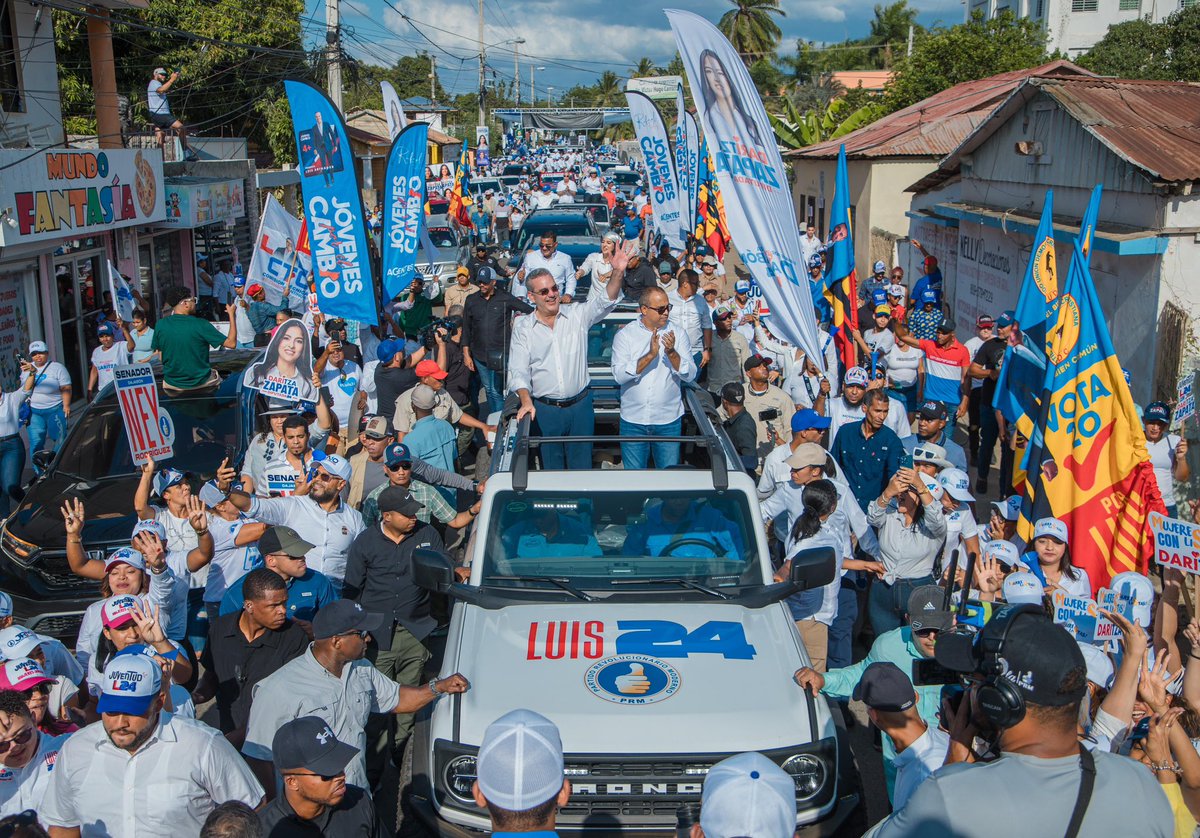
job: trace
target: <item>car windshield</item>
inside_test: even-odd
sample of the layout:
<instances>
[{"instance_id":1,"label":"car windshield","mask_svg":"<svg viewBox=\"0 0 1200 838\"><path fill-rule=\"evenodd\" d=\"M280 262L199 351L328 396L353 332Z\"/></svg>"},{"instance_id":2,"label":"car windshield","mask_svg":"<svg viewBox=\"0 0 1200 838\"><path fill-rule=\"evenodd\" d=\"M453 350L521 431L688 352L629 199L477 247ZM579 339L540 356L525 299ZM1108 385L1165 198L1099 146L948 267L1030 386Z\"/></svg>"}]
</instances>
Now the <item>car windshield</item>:
<instances>
[{"instance_id":1,"label":"car windshield","mask_svg":"<svg viewBox=\"0 0 1200 838\"><path fill-rule=\"evenodd\" d=\"M500 492L495 497L484 556L483 585L545 588L543 580L501 577L555 577L583 589L621 590L635 582L649 583L681 579L712 587L762 584L762 577L756 558L753 519L745 497L739 493L693 490L648 494L643 490L620 492Z\"/></svg>"},{"instance_id":2,"label":"car windshield","mask_svg":"<svg viewBox=\"0 0 1200 838\"><path fill-rule=\"evenodd\" d=\"M211 478L222 458L235 451L238 443L236 398L211 395L202 398L170 399L159 393L160 403L169 412L175 427L174 455L171 466L184 472ZM55 468L91 480L112 476L132 474L140 470L133 462L128 439L118 402L114 398L91 405L66 441Z\"/></svg>"},{"instance_id":3,"label":"car windshield","mask_svg":"<svg viewBox=\"0 0 1200 838\"><path fill-rule=\"evenodd\" d=\"M434 246L440 248L452 248L457 246L455 235L450 229L432 229L429 231L430 239Z\"/></svg>"}]
</instances>

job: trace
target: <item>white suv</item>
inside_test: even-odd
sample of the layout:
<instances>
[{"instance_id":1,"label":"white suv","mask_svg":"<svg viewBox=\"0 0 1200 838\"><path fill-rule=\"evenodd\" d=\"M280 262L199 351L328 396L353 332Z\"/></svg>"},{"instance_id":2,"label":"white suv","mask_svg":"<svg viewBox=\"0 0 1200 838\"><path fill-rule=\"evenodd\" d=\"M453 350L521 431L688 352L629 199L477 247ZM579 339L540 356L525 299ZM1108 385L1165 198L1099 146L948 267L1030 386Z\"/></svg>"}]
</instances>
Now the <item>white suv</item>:
<instances>
[{"instance_id":1,"label":"white suv","mask_svg":"<svg viewBox=\"0 0 1200 838\"><path fill-rule=\"evenodd\" d=\"M440 835L467 836L490 830L488 815L472 799L477 750L488 723L514 708L530 708L555 721L561 732L572 795L557 817L558 832L672 832L680 805L697 803L708 767L734 753L759 750L795 777L801 834L831 834L858 804L857 784L848 747L823 698L813 698L794 684L792 673L810 662L784 600L790 594L832 581L833 551L819 550L797 556L790 582L774 583L753 479L730 464L739 461L704 392L689 386L683 395L695 434L682 440L684 466L663 470L544 471L531 468L541 441L509 417L498 441L472 546L469 582L457 583L447 556L418 550L415 583L454 598L443 670L467 675L472 690L443 698L419 714L400 782L408 811ZM596 439L596 446L617 445L617 438Z\"/></svg>"}]
</instances>

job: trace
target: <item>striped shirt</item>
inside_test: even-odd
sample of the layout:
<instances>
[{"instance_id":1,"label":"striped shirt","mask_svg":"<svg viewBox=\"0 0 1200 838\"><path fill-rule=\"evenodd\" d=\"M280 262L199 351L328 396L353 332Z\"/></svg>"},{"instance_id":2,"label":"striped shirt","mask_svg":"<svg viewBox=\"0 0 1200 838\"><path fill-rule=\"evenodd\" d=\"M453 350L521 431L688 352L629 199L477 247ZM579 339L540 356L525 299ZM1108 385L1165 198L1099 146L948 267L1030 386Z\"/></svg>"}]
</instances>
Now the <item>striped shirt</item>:
<instances>
[{"instance_id":1,"label":"striped shirt","mask_svg":"<svg viewBox=\"0 0 1200 838\"><path fill-rule=\"evenodd\" d=\"M925 354L926 376L925 380L924 399L939 401L950 407L958 405L962 397L962 384L964 373L971 363L970 354L962 343L955 339L944 347L933 340L920 340L920 348Z\"/></svg>"}]
</instances>

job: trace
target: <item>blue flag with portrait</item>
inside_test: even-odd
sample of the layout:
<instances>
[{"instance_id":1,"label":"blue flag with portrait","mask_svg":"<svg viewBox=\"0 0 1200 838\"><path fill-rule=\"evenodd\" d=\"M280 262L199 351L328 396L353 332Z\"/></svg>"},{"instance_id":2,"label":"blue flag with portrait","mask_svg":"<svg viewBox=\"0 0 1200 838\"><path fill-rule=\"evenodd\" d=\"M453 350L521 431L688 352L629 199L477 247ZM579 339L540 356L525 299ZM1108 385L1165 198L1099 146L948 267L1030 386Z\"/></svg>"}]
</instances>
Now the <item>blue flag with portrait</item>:
<instances>
[{"instance_id":1,"label":"blue flag with portrait","mask_svg":"<svg viewBox=\"0 0 1200 838\"><path fill-rule=\"evenodd\" d=\"M389 154L385 179L382 245L382 277L385 294L389 298L394 298L408 288L416 273L417 254L425 218L424 206L426 201L425 164L429 125L425 123L412 123L403 128L393 141Z\"/></svg>"},{"instance_id":2,"label":"blue flag with portrait","mask_svg":"<svg viewBox=\"0 0 1200 838\"><path fill-rule=\"evenodd\" d=\"M304 81L284 80L291 111L318 304L323 315L374 325L378 325L378 308L376 304L367 232L357 169L343 120L336 108L322 92Z\"/></svg>"}]
</instances>

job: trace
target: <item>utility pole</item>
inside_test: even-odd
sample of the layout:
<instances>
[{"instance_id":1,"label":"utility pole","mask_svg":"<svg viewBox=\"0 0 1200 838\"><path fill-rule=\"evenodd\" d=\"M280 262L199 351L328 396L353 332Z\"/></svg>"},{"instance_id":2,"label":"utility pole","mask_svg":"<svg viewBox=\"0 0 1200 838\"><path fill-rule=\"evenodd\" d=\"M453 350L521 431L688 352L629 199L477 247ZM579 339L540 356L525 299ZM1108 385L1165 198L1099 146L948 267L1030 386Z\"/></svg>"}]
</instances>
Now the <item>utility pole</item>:
<instances>
[{"instance_id":1,"label":"utility pole","mask_svg":"<svg viewBox=\"0 0 1200 838\"><path fill-rule=\"evenodd\" d=\"M339 0L326 0L326 15L327 29L326 33L327 49L327 84L329 97L340 113L342 109L342 76L340 60Z\"/></svg>"},{"instance_id":2,"label":"utility pole","mask_svg":"<svg viewBox=\"0 0 1200 838\"><path fill-rule=\"evenodd\" d=\"M478 39L479 61L478 108L478 125L483 126L485 122L485 112L484 108L485 96L485 69L486 59L484 43L484 0L478 0Z\"/></svg>"},{"instance_id":3,"label":"utility pole","mask_svg":"<svg viewBox=\"0 0 1200 838\"><path fill-rule=\"evenodd\" d=\"M908 29L907 44L906 56L911 57L913 48L914 34L914 29L913 25L909 25Z\"/></svg>"},{"instance_id":4,"label":"utility pole","mask_svg":"<svg viewBox=\"0 0 1200 838\"><path fill-rule=\"evenodd\" d=\"M536 99L534 83L534 74L535 68L531 63L530 68L530 103L532 107L536 107Z\"/></svg>"},{"instance_id":5,"label":"utility pole","mask_svg":"<svg viewBox=\"0 0 1200 838\"><path fill-rule=\"evenodd\" d=\"M95 110L97 121L98 144L100 148L123 148L123 140L118 107L118 98L110 17L107 9L97 8L87 21L88 43L95 100Z\"/></svg>"},{"instance_id":6,"label":"utility pole","mask_svg":"<svg viewBox=\"0 0 1200 838\"><path fill-rule=\"evenodd\" d=\"M436 57L431 52L429 56L430 62L430 72L429 76L430 80L430 101L432 105L436 100Z\"/></svg>"},{"instance_id":7,"label":"utility pole","mask_svg":"<svg viewBox=\"0 0 1200 838\"><path fill-rule=\"evenodd\" d=\"M519 61L519 46L525 43L524 38L518 38L513 41L514 47L514 86L516 105L518 108L520 105L520 84Z\"/></svg>"}]
</instances>

